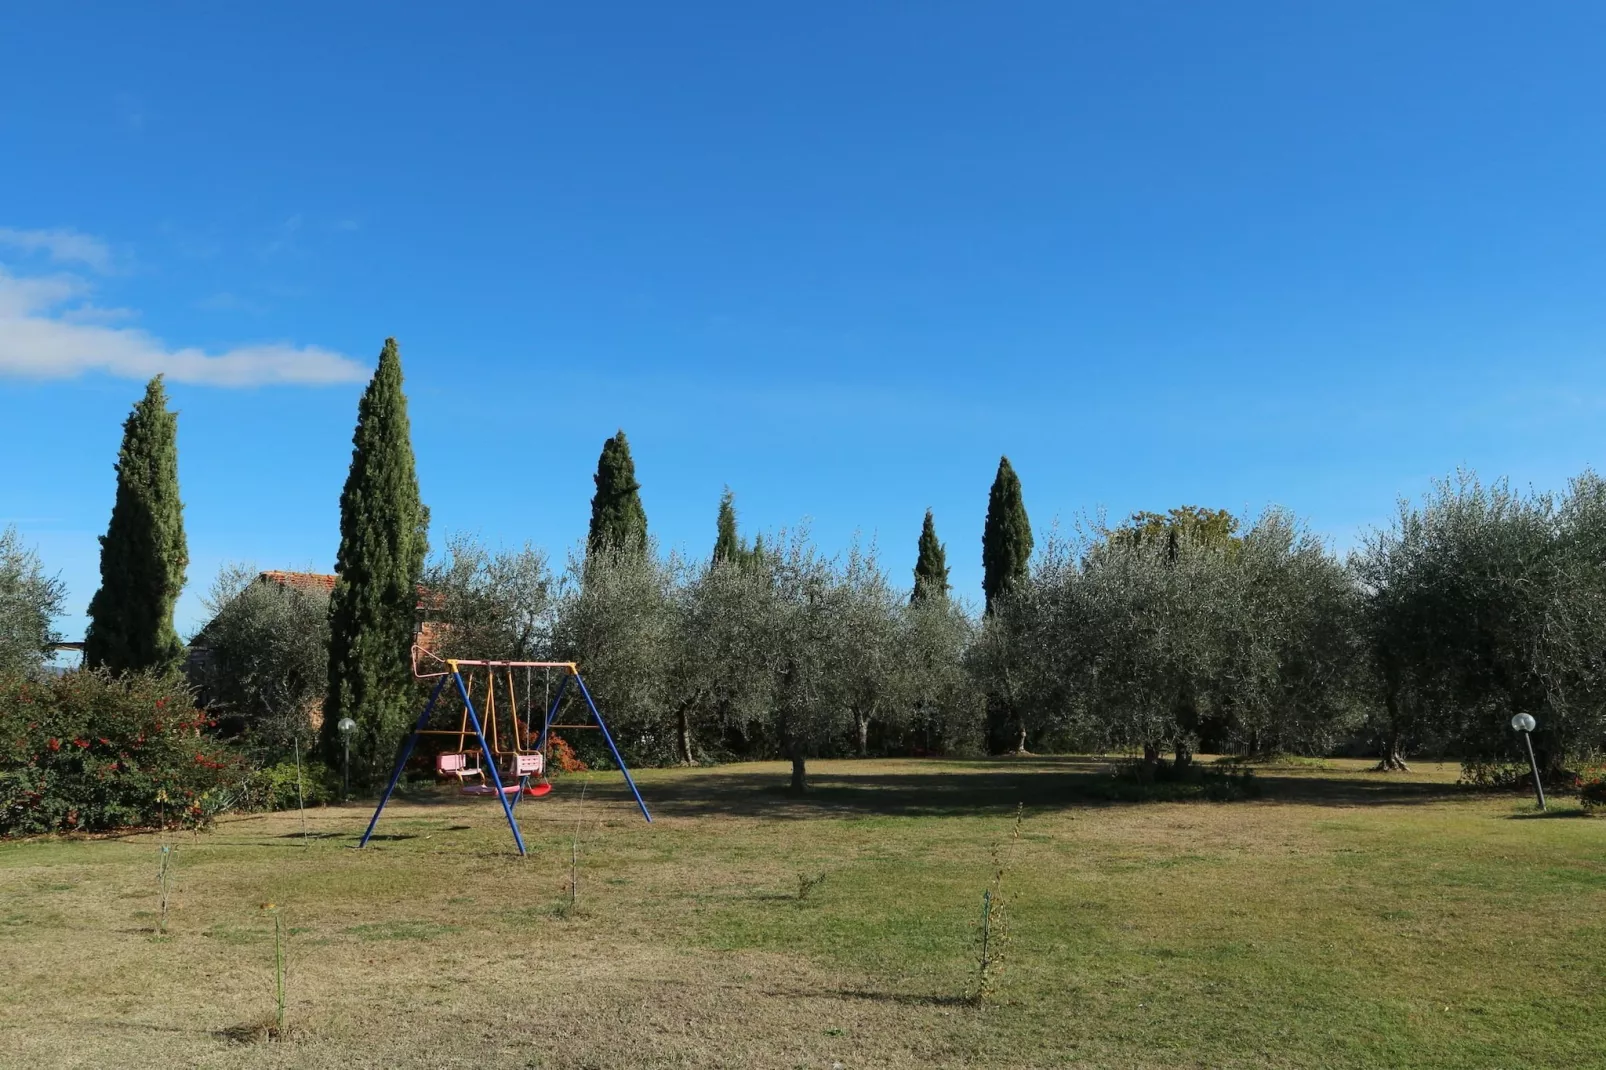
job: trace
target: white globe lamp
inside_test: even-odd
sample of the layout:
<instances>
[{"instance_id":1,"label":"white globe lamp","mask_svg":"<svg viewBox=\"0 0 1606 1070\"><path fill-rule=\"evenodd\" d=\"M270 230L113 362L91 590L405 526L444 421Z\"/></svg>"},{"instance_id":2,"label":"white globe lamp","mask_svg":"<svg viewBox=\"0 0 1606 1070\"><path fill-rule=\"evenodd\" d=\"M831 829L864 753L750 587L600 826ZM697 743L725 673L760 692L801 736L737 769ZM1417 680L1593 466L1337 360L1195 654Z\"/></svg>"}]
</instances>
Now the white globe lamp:
<instances>
[{"instance_id":1,"label":"white globe lamp","mask_svg":"<svg viewBox=\"0 0 1606 1070\"><path fill-rule=\"evenodd\" d=\"M1542 812L1547 809L1538 767L1531 741L1531 734L1537 726L1536 719L1528 713L1522 712L1514 715L1510 721L1511 727L1522 734L1530 761L1530 765L1539 808Z\"/></svg>"}]
</instances>

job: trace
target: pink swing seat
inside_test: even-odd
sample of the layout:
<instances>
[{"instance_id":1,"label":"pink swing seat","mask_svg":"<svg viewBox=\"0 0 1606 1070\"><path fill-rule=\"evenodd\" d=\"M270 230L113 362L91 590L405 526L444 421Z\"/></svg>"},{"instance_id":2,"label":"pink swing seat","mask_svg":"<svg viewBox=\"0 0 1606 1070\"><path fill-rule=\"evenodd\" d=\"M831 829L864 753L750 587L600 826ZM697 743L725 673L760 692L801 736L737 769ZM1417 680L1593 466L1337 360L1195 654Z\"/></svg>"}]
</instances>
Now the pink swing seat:
<instances>
[{"instance_id":1,"label":"pink swing seat","mask_svg":"<svg viewBox=\"0 0 1606 1070\"><path fill-rule=\"evenodd\" d=\"M494 796L498 793L495 785L483 784L465 784L459 789L461 794L471 796ZM517 784L512 785L504 785L501 790L502 794L509 795L516 795L520 790Z\"/></svg>"}]
</instances>

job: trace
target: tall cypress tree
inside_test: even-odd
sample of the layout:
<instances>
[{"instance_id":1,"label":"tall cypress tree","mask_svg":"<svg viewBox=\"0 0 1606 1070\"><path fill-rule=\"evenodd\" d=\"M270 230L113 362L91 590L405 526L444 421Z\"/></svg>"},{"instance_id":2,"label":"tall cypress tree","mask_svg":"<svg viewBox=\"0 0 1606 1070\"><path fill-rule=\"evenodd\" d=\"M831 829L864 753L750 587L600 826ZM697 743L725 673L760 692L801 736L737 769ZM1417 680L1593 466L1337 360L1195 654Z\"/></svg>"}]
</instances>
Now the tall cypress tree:
<instances>
[{"instance_id":1,"label":"tall cypress tree","mask_svg":"<svg viewBox=\"0 0 1606 1070\"><path fill-rule=\"evenodd\" d=\"M992 614L1005 596L1023 587L1029 576L1029 563L1033 542L1020 482L1007 458L1002 456L990 494L983 536L984 589L987 614ZM1002 694L993 693L986 697L986 728L988 748L993 753L1024 752L1026 747L1026 729L1021 712Z\"/></svg>"},{"instance_id":2,"label":"tall cypress tree","mask_svg":"<svg viewBox=\"0 0 1606 1070\"><path fill-rule=\"evenodd\" d=\"M354 776L370 785L387 770L396 745L416 711L417 696L411 680L410 659L419 596L418 587L427 550L428 513L420 501L400 359L395 339L386 339L375 374L360 400L350 469L341 497L341 538L336 567L338 579L330 600L331 634L328 687L322 731L325 752L332 760L339 755L342 743L337 725L342 716L351 716L359 725L353 739Z\"/></svg>"},{"instance_id":3,"label":"tall cypress tree","mask_svg":"<svg viewBox=\"0 0 1606 1070\"><path fill-rule=\"evenodd\" d=\"M85 664L119 673L175 668L183 657L183 646L172 623L175 603L183 587L188 559L177 473L176 413L169 411L161 375L149 381L145 394L127 418L118 461L116 497L106 535L101 538L101 585L91 601L85 645Z\"/></svg>"},{"instance_id":4,"label":"tall cypress tree","mask_svg":"<svg viewBox=\"0 0 1606 1070\"><path fill-rule=\"evenodd\" d=\"M918 556L914 571L914 586L910 601L916 603L932 599L946 599L950 591L949 576L944 547L938 540L935 530L933 514L929 508L925 514L922 531L918 543Z\"/></svg>"},{"instance_id":5,"label":"tall cypress tree","mask_svg":"<svg viewBox=\"0 0 1606 1070\"><path fill-rule=\"evenodd\" d=\"M647 520L639 494L641 487L635 476L634 465L625 433L621 430L603 444L594 480L596 493L592 500L592 510L587 543L589 551L607 548L645 554L647 546Z\"/></svg>"},{"instance_id":6,"label":"tall cypress tree","mask_svg":"<svg viewBox=\"0 0 1606 1070\"><path fill-rule=\"evenodd\" d=\"M1023 585L1029 576L1029 560L1034 544L1019 479L1006 456L1001 458L991 491L983 536L984 591L987 613L992 612L998 599Z\"/></svg>"},{"instance_id":7,"label":"tall cypress tree","mask_svg":"<svg viewBox=\"0 0 1606 1070\"><path fill-rule=\"evenodd\" d=\"M746 555L739 538L733 493L727 485L722 495L720 502L717 521L717 535L712 556L714 562L737 561L743 559Z\"/></svg>"}]
</instances>

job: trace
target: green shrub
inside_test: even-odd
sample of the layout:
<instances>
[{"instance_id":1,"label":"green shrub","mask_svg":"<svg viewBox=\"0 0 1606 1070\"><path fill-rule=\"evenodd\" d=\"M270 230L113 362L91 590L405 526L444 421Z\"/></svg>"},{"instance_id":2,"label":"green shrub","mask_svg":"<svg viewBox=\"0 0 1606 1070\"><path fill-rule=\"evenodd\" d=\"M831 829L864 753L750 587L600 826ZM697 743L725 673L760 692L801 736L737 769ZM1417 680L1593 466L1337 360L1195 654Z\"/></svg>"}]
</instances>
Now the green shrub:
<instances>
[{"instance_id":1,"label":"green shrub","mask_svg":"<svg viewBox=\"0 0 1606 1070\"><path fill-rule=\"evenodd\" d=\"M1594 811L1601 808L1606 808L1606 767L1595 765L1580 771L1577 778L1577 785L1582 806L1587 811Z\"/></svg>"},{"instance_id":2,"label":"green shrub","mask_svg":"<svg viewBox=\"0 0 1606 1070\"><path fill-rule=\"evenodd\" d=\"M1493 791L1520 791L1529 793L1533 792L1533 775L1529 763L1472 759L1463 759L1458 784L1480 790ZM1583 774L1566 768L1546 769L1543 774L1544 785L1548 790L1563 792L1580 785L1584 778Z\"/></svg>"},{"instance_id":3,"label":"green shrub","mask_svg":"<svg viewBox=\"0 0 1606 1070\"><path fill-rule=\"evenodd\" d=\"M237 785L246 778L243 764L206 732L207 714L194 709L191 693L178 676L135 675L117 679L104 672L80 671L41 681L14 677L0 678L0 836L141 826L203 824L238 801Z\"/></svg>"},{"instance_id":4,"label":"green shrub","mask_svg":"<svg viewBox=\"0 0 1606 1070\"><path fill-rule=\"evenodd\" d=\"M249 810L293 810L298 807L297 788L297 766L293 760L257 770L249 775L242 786L238 808ZM308 807L325 805L336 800L339 794L339 776L321 762L303 758L300 769L301 803Z\"/></svg>"},{"instance_id":5,"label":"green shrub","mask_svg":"<svg viewBox=\"0 0 1606 1070\"><path fill-rule=\"evenodd\" d=\"M1526 763L1518 764L1513 762L1478 759L1464 759L1461 764L1461 776L1457 782L1464 786L1493 791L1512 791L1522 789L1532 792L1532 777L1530 769Z\"/></svg>"},{"instance_id":6,"label":"green shrub","mask_svg":"<svg viewBox=\"0 0 1606 1070\"><path fill-rule=\"evenodd\" d=\"M1210 766L1194 763L1179 767L1166 762L1151 765L1135 760L1115 763L1103 794L1113 801L1235 801L1260 795L1260 785L1251 769L1239 766Z\"/></svg>"},{"instance_id":7,"label":"green shrub","mask_svg":"<svg viewBox=\"0 0 1606 1070\"><path fill-rule=\"evenodd\" d=\"M1218 767L1238 767L1251 766L1293 768L1328 769L1332 767L1332 763L1326 758L1281 752L1274 752L1260 755L1228 755L1215 758L1212 764Z\"/></svg>"}]
</instances>

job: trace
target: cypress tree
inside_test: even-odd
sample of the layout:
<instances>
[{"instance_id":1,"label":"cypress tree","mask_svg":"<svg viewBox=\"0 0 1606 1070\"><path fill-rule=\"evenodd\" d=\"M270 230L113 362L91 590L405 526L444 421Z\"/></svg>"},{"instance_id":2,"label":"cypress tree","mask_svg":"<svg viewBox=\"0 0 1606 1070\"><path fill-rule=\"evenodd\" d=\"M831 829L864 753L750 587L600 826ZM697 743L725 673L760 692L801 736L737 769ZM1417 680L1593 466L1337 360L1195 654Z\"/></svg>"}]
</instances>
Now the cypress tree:
<instances>
[{"instance_id":1,"label":"cypress tree","mask_svg":"<svg viewBox=\"0 0 1606 1070\"><path fill-rule=\"evenodd\" d=\"M172 623L175 603L183 587L188 559L177 473L176 413L169 411L161 375L149 381L145 393L124 424L124 435L118 458L116 496L106 535L101 538L101 585L90 603L84 661L91 668L103 667L117 673L175 669L183 657L183 646Z\"/></svg>"},{"instance_id":2,"label":"cypress tree","mask_svg":"<svg viewBox=\"0 0 1606 1070\"><path fill-rule=\"evenodd\" d=\"M1029 561L1033 546L1033 539L1023 499L1021 484L1007 457L1002 457L991 489L983 536L984 591L987 613L992 612L998 599L1023 585L1029 576Z\"/></svg>"},{"instance_id":3,"label":"cypress tree","mask_svg":"<svg viewBox=\"0 0 1606 1070\"><path fill-rule=\"evenodd\" d=\"M592 511L588 534L588 552L605 548L645 554L647 546L647 520L639 495L641 486L635 477L634 465L625 433L621 430L603 444L594 480L596 493L592 500Z\"/></svg>"},{"instance_id":4,"label":"cypress tree","mask_svg":"<svg viewBox=\"0 0 1606 1070\"><path fill-rule=\"evenodd\" d=\"M931 599L946 599L949 593L949 572L946 562L944 546L939 542L935 530L933 514L929 508L925 514L923 526L918 545L918 556L914 571L914 586L910 601L916 603Z\"/></svg>"},{"instance_id":5,"label":"cypress tree","mask_svg":"<svg viewBox=\"0 0 1606 1070\"><path fill-rule=\"evenodd\" d=\"M990 494L983 536L984 589L987 614L992 614L1002 598L1026 584L1033 541L1019 480L1007 458L1002 456ZM995 693L987 695L986 712L987 743L991 753L1025 752L1026 730L1020 711L1014 708L1004 695Z\"/></svg>"},{"instance_id":6,"label":"cypress tree","mask_svg":"<svg viewBox=\"0 0 1606 1070\"><path fill-rule=\"evenodd\" d=\"M419 596L418 587L427 550L428 513L420 501L400 359L395 339L386 339L375 373L359 404L351 465L341 498L341 537L336 567L338 579L330 600L329 686L325 701L322 735L325 754L335 761L342 750L338 722L346 715L358 724L353 740L353 776L370 785L386 772L396 746L416 712L417 696L411 680L410 659Z\"/></svg>"},{"instance_id":7,"label":"cypress tree","mask_svg":"<svg viewBox=\"0 0 1606 1070\"><path fill-rule=\"evenodd\" d=\"M714 562L741 561L746 555L739 539L733 494L727 485L720 500L717 522L717 536L712 555Z\"/></svg>"}]
</instances>

